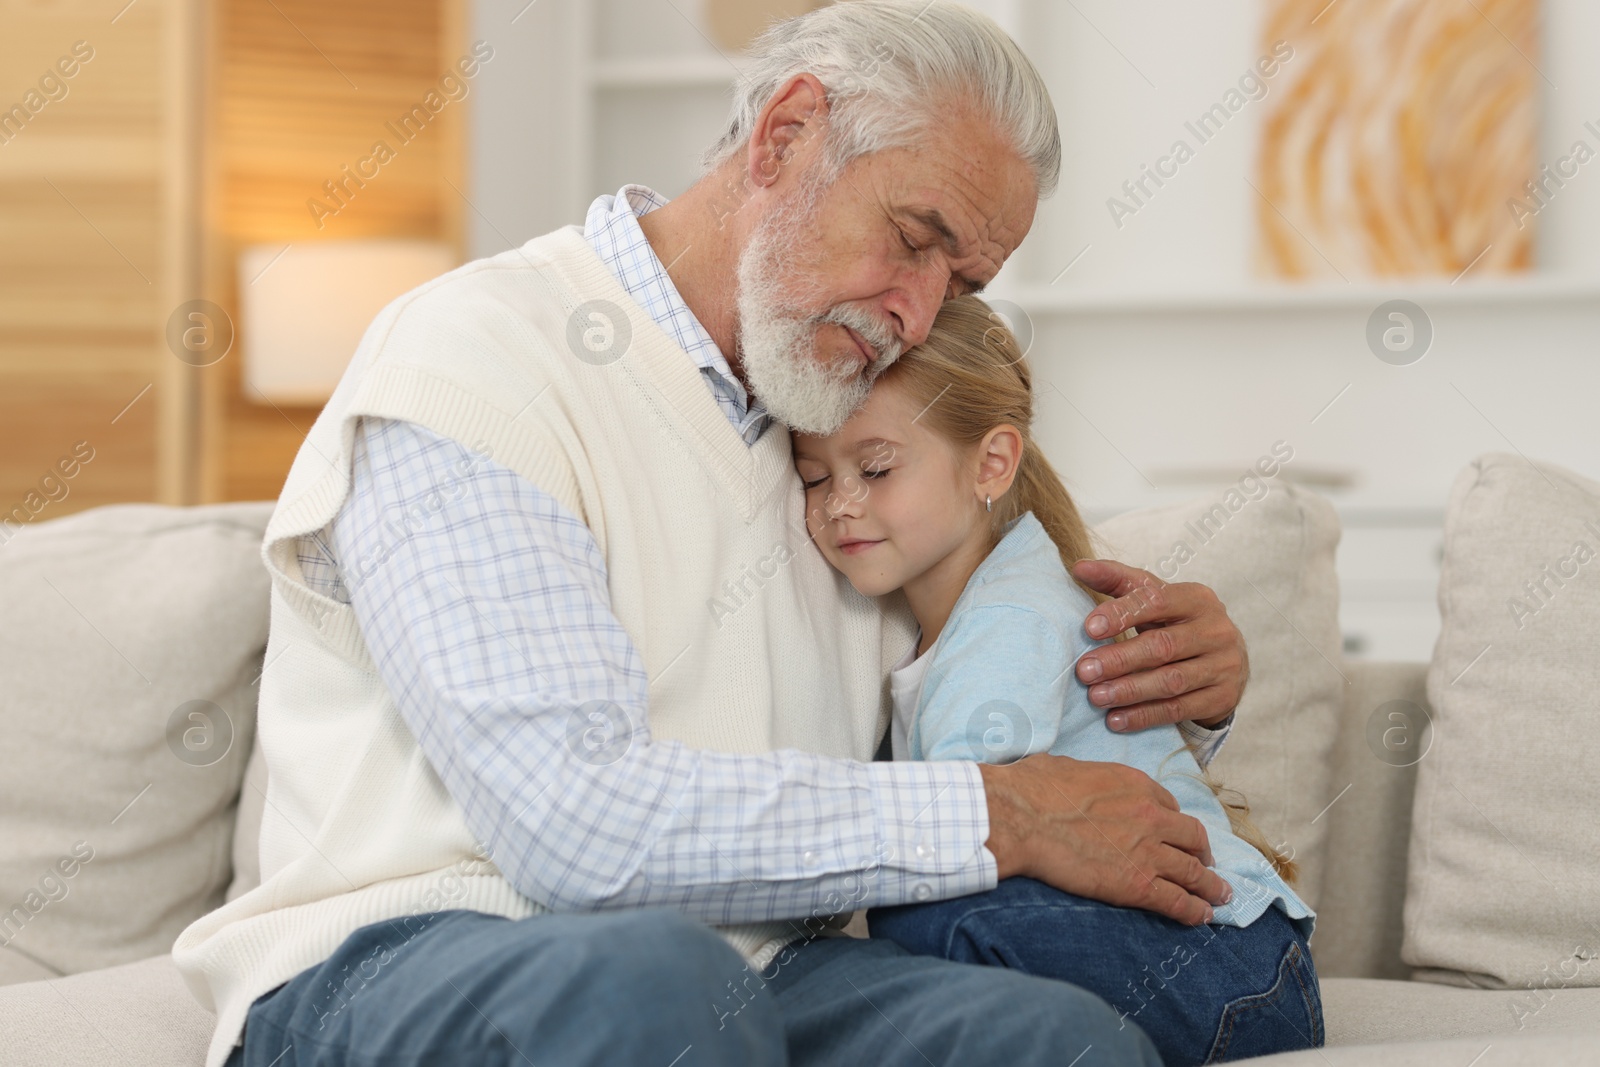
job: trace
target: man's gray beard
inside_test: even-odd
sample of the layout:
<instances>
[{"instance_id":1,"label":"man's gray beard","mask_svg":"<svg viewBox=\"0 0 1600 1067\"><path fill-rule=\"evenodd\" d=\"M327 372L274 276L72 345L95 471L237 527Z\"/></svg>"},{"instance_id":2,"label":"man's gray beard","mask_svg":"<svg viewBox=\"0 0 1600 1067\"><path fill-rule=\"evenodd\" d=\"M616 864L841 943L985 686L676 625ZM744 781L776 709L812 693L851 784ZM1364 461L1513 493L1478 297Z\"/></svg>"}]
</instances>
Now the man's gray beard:
<instances>
[{"instance_id":1,"label":"man's gray beard","mask_svg":"<svg viewBox=\"0 0 1600 1067\"><path fill-rule=\"evenodd\" d=\"M794 250L813 218L821 191L799 190L793 201L777 208L757 226L739 260L737 270L738 339L744 373L753 395L773 417L800 432L824 436L836 433L868 397L873 379L900 355L902 346L892 330L881 320L858 306L840 305L820 315L795 314L791 300L807 295L807 287L786 268ZM850 373L859 363L852 353L835 363L825 364L816 358L817 330L830 321L855 329L880 356L854 378Z\"/></svg>"}]
</instances>

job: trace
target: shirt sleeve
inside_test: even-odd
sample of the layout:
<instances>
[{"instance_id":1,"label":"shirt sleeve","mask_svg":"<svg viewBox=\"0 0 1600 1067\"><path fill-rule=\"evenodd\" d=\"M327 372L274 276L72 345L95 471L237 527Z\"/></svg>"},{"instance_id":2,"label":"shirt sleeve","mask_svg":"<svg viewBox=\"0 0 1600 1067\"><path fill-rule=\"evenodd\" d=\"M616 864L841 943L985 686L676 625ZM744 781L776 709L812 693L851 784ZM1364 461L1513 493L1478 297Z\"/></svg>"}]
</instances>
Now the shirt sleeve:
<instances>
[{"instance_id":1,"label":"shirt sleeve","mask_svg":"<svg viewBox=\"0 0 1600 1067\"><path fill-rule=\"evenodd\" d=\"M927 759L970 759L1000 764L1051 748L1064 717L1083 710L1086 718L1100 718L1105 712L1088 702L1087 687L1076 678L1075 666L1081 655L1110 641L1092 640L1075 650L1067 648L1054 624L1036 612L1011 605L985 605L962 612L943 636L940 660L961 667L950 671L934 663L924 684L921 710L913 726L913 750L924 752ZM1215 758L1232 727L1232 713L1214 728L1187 721L1176 724L1202 768ZM1066 669L1055 673L1014 670L1014 663L1064 664ZM996 640L1005 650L1004 657L995 657Z\"/></svg>"},{"instance_id":2,"label":"shirt sleeve","mask_svg":"<svg viewBox=\"0 0 1600 1067\"><path fill-rule=\"evenodd\" d=\"M1233 726L1235 713L1231 711L1225 720L1213 727L1208 727L1191 720L1179 721L1177 725L1184 740L1190 747L1201 767L1206 767L1221 750Z\"/></svg>"},{"instance_id":3,"label":"shirt sleeve","mask_svg":"<svg viewBox=\"0 0 1600 1067\"><path fill-rule=\"evenodd\" d=\"M467 447L407 422L364 418L356 436L351 492L325 539L377 670L423 752L504 875L524 895L558 912L668 905L713 924L789 918L963 895L996 885L982 780L975 763L880 763L830 758L791 749L756 755L717 754L650 736L646 671L629 635L611 612L604 560L587 525L527 480Z\"/></svg>"}]
</instances>

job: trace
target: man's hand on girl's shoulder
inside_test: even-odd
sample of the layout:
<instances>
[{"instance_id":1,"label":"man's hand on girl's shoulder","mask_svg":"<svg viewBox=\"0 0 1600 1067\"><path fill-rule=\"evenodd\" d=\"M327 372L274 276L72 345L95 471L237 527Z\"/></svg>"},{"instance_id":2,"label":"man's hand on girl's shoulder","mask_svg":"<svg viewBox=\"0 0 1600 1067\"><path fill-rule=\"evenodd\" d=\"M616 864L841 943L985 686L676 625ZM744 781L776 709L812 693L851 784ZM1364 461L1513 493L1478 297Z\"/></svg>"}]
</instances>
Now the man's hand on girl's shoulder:
<instances>
[{"instance_id":1,"label":"man's hand on girl's shoulder","mask_svg":"<svg viewBox=\"0 0 1600 1067\"><path fill-rule=\"evenodd\" d=\"M1126 641L1108 644L1083 655L1077 663L1077 677L1089 686L1090 703L1111 710L1106 721L1113 730L1139 730L1190 719L1210 728L1224 723L1238 704L1248 679L1248 657L1244 639L1213 590L1199 583L1168 583L1149 572L1110 560L1082 560L1072 566L1073 576L1114 599L1099 605L1084 620L1089 636L1102 639L1135 627L1137 635Z\"/></svg>"}]
</instances>

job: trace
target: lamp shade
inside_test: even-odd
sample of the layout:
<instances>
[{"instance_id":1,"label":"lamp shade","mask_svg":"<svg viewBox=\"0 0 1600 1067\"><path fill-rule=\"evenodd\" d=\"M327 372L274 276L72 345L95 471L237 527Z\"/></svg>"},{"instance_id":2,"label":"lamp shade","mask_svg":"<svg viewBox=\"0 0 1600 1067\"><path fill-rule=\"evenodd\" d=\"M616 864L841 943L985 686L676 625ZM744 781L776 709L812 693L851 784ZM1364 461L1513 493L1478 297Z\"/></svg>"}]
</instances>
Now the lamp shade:
<instances>
[{"instance_id":1,"label":"lamp shade","mask_svg":"<svg viewBox=\"0 0 1600 1067\"><path fill-rule=\"evenodd\" d=\"M387 239L319 242L292 246L260 245L243 248L239 257L240 331L246 399L301 405L321 405L330 397L371 321L393 299L458 265L453 250L445 244L430 241Z\"/></svg>"}]
</instances>

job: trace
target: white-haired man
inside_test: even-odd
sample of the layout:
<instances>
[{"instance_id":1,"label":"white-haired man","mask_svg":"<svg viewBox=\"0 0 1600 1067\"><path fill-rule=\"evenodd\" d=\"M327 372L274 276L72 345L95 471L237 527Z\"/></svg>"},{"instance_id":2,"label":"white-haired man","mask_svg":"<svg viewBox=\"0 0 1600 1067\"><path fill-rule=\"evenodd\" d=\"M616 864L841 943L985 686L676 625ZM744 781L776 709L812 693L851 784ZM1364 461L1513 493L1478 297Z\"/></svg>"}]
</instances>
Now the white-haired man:
<instances>
[{"instance_id":1,"label":"white-haired man","mask_svg":"<svg viewBox=\"0 0 1600 1067\"><path fill-rule=\"evenodd\" d=\"M273 578L272 627L258 721L269 772L260 887L188 927L173 951L192 988L220 1017L207 1064L403 1064L1158 1063L1145 1036L1084 990L1007 970L910 956L890 943L838 936L839 919L860 907L962 896L1023 873L1078 893L1200 923L1230 892L1211 870L1204 830L1147 777L1125 767L1035 756L1008 766L872 761L886 723L883 678L915 635L905 603L861 598L810 546L785 426L830 433L861 402L878 370L924 338L943 299L983 288L1024 237L1060 166L1055 114L1037 72L993 22L947 0L854 0L777 25L758 42L726 134L708 151L706 176L670 205L638 185L594 201L585 221L449 273L396 300L378 316L295 462L262 549ZM1244 644L1211 593L1104 561L1083 565L1085 577L1120 597L1094 612L1090 632L1148 631L1084 659L1078 673L1120 729L1178 720L1213 749L1244 685Z\"/></svg>"}]
</instances>

